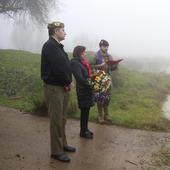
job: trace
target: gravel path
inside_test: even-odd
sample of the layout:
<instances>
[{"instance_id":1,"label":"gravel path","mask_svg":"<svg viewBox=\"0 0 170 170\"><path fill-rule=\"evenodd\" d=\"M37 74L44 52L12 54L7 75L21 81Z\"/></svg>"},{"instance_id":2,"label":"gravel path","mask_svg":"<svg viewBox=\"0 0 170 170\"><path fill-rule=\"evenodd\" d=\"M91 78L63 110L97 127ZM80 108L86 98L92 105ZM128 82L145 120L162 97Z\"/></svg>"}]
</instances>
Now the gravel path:
<instances>
[{"instance_id":1,"label":"gravel path","mask_svg":"<svg viewBox=\"0 0 170 170\"><path fill-rule=\"evenodd\" d=\"M49 128L49 119L45 117L38 117L23 113L17 110L4 107L0 107L0 170L137 170L156 169L160 170L160 167L154 167L152 159L151 160L152 153L159 151L162 145L170 144L170 133L154 132L123 128L115 126L101 125L93 123L90 123L90 128L94 133L94 139L92 140L83 139L79 137L79 121L75 120L69 119L67 123L67 137L69 144L75 146L78 152L68 154L71 159L71 163L64 163L50 159ZM170 170L170 167L162 166L161 170Z\"/></svg>"}]
</instances>

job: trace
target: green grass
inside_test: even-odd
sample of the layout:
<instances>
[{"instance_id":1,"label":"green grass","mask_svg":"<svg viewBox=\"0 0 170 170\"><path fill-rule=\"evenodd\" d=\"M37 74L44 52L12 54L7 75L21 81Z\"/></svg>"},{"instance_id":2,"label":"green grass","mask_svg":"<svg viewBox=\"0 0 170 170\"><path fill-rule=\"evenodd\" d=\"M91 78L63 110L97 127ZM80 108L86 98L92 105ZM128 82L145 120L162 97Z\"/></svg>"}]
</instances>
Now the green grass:
<instances>
[{"instance_id":1,"label":"green grass","mask_svg":"<svg viewBox=\"0 0 170 170\"><path fill-rule=\"evenodd\" d=\"M135 128L154 130L170 130L169 122L163 118L162 105L166 98L166 96L169 92L170 86L168 79L169 79L169 75L156 75L148 73L131 72L124 68L120 68L119 70L113 78L114 82L113 83L114 87L113 87L111 103L109 108L110 114L112 118L112 123L118 125L123 125L128 127ZM96 107L91 111L96 114ZM94 118L94 115L91 116Z\"/></svg>"},{"instance_id":2,"label":"green grass","mask_svg":"<svg viewBox=\"0 0 170 170\"><path fill-rule=\"evenodd\" d=\"M42 86L42 85L40 81L40 72L39 74L40 66L40 57L38 54L34 54L29 52L12 50L0 50L0 104L3 105L20 109L27 111L31 111L34 109L33 100L37 94L39 97ZM13 96L20 96L23 97L19 100L12 99Z\"/></svg>"},{"instance_id":3,"label":"green grass","mask_svg":"<svg viewBox=\"0 0 170 170\"><path fill-rule=\"evenodd\" d=\"M162 105L170 91L170 75L160 74L143 73L135 71L129 71L127 68L119 67L118 71L114 72L113 77L113 86L112 97L109 109L113 124L120 125L132 128L136 128L154 130L170 130L170 123L164 119L162 111ZM0 50L0 105L11 107L31 112L36 112L40 114L44 113L45 105L43 95L43 90L42 83L40 79L40 54L34 54L29 52L13 50ZM74 88L71 93L70 103L69 108L69 115L75 118L79 118L79 111L77 107L77 102L75 90ZM96 107L92 107L90 114L90 119L95 122L97 115L97 111ZM88 54L88 58L92 61L92 57Z\"/></svg>"}]
</instances>

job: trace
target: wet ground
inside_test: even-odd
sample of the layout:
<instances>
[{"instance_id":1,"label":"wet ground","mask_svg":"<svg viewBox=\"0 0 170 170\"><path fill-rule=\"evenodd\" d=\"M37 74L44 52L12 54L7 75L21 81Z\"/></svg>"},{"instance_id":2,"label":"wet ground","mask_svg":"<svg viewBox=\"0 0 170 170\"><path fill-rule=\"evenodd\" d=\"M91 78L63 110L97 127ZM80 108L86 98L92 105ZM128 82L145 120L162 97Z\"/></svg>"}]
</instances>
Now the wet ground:
<instances>
[{"instance_id":1,"label":"wet ground","mask_svg":"<svg viewBox=\"0 0 170 170\"><path fill-rule=\"evenodd\" d=\"M79 137L79 121L69 119L67 123L67 137L69 144L76 147L77 152L68 154L71 159L71 163L64 163L50 159L49 128L49 122L48 118L34 116L20 112L18 110L0 107L0 170L138 170L155 169L160 170L160 168L153 166L152 154L160 149L162 145L166 144L170 142L170 133L153 132L130 129L115 126L101 125L90 123L89 127L94 133L94 139L92 140L83 139ZM170 169L170 167L163 167L161 170Z\"/></svg>"}]
</instances>

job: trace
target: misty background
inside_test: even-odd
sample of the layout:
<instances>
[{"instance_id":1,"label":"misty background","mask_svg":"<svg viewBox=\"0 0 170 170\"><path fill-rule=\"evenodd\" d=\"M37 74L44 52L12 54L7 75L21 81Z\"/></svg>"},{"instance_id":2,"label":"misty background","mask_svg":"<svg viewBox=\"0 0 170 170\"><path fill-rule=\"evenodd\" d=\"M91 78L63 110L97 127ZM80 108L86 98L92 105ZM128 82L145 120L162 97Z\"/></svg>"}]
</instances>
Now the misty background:
<instances>
[{"instance_id":1,"label":"misty background","mask_svg":"<svg viewBox=\"0 0 170 170\"><path fill-rule=\"evenodd\" d=\"M110 43L109 52L116 58L125 58L123 64L131 68L149 71L165 71L170 72L170 62L169 60L170 52L170 2L167 0L95 0L91 1L89 0L66 0L61 2L60 0L59 9L51 9L49 22L56 20L64 22L67 35L66 40L62 42L65 46L65 50L71 52L76 45L82 45L86 46L88 51L98 51L98 44L101 39L105 39ZM9 18L3 15L0 15L0 49L17 49L40 53L43 44L48 38L47 25L40 25L30 21L22 23Z\"/></svg>"}]
</instances>

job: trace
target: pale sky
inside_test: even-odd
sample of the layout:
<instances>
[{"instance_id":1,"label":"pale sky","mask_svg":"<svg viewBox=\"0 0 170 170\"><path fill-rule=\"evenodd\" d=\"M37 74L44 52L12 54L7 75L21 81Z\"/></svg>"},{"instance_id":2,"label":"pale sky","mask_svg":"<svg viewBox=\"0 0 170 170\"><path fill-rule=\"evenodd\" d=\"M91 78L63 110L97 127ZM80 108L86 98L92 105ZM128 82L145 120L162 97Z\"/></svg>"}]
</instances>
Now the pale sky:
<instances>
[{"instance_id":1,"label":"pale sky","mask_svg":"<svg viewBox=\"0 0 170 170\"><path fill-rule=\"evenodd\" d=\"M100 39L106 39L110 44L109 51L117 56L170 56L170 0L66 0L62 2L60 12L56 14L52 13L50 21L57 20L63 21L65 24L65 29L67 34L66 39L63 43L65 46L66 50L72 51L75 46L80 44L86 46L88 50L97 50ZM12 48L12 44L10 40L10 35L15 33L11 31L11 27L10 27L9 35L5 36L7 29L3 25L1 28L0 37L4 37L0 40L0 48ZM31 47L31 36L29 41L29 50L36 51L40 51L41 44L47 39L47 32L46 27L41 29L41 36L34 35L35 33L32 36L41 37L41 40L39 41L40 45L34 50L35 46ZM2 42L3 38L5 38L5 46ZM28 33L26 29L24 34L30 34ZM1 24L8 21L2 21ZM38 34L37 30L36 34ZM34 40L35 43L35 37Z\"/></svg>"}]
</instances>

